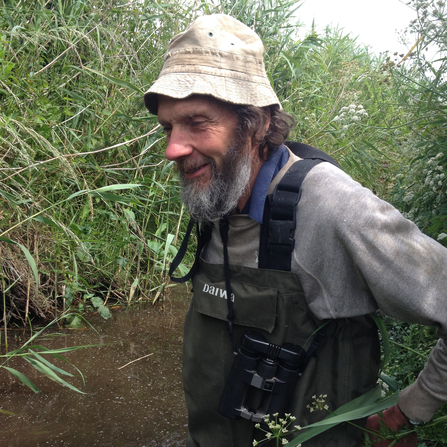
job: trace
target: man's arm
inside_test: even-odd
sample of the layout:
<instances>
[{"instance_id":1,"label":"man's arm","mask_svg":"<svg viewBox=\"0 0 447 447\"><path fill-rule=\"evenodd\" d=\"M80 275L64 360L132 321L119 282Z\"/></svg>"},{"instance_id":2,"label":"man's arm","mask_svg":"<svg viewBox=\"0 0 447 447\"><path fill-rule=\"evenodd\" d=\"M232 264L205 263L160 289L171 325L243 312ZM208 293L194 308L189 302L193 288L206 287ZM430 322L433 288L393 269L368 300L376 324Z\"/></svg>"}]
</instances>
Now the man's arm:
<instances>
[{"instance_id":1,"label":"man's arm","mask_svg":"<svg viewBox=\"0 0 447 447\"><path fill-rule=\"evenodd\" d=\"M435 346L425 367L414 384L402 392L399 405L406 416L415 421L429 421L435 412L447 399L447 310L446 302L447 284L447 249L422 233L414 224L404 218L395 208L379 199L345 174L325 162L311 170L304 182L301 200L298 207L296 241L297 248L292 267L299 275L310 309L319 318L341 318L371 313L379 308L385 313L398 319L437 327L441 341Z\"/></svg>"},{"instance_id":2,"label":"man's arm","mask_svg":"<svg viewBox=\"0 0 447 447\"><path fill-rule=\"evenodd\" d=\"M423 370L416 381L400 393L399 406L402 411L411 421L422 422L427 422L431 420L434 414L445 402L445 397L447 386L446 378L447 376L447 344L446 340L440 339L431 354Z\"/></svg>"}]
</instances>

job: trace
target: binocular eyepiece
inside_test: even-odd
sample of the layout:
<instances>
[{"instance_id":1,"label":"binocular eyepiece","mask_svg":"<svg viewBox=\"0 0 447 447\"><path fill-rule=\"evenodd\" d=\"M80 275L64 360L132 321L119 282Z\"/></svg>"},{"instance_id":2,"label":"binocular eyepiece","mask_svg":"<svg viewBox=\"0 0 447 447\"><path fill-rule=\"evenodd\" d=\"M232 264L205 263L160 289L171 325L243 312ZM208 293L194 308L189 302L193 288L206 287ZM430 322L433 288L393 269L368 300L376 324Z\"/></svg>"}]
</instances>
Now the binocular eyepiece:
<instances>
[{"instance_id":1,"label":"binocular eyepiece","mask_svg":"<svg viewBox=\"0 0 447 447\"><path fill-rule=\"evenodd\" d=\"M250 331L243 334L238 354L235 359L221 397L218 410L223 416L232 419L236 419L240 417L257 422L262 422L265 415L277 413L283 415L288 411L297 381L305 366L306 351L298 345L286 343L281 346L269 343L262 334Z\"/></svg>"}]
</instances>

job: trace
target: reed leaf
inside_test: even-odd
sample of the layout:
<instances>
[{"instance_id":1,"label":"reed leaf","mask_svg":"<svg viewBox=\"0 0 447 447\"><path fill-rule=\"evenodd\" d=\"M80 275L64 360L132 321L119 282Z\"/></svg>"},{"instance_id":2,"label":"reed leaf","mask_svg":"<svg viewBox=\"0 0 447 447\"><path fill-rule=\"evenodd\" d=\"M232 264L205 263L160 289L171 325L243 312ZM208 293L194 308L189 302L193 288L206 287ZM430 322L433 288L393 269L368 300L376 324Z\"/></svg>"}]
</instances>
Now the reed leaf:
<instances>
[{"instance_id":1,"label":"reed leaf","mask_svg":"<svg viewBox=\"0 0 447 447\"><path fill-rule=\"evenodd\" d=\"M29 388L36 393L41 392L41 391L32 381L19 371L10 367L2 366L2 368L3 368L9 372L18 379Z\"/></svg>"},{"instance_id":2,"label":"reed leaf","mask_svg":"<svg viewBox=\"0 0 447 447\"><path fill-rule=\"evenodd\" d=\"M354 421L377 413L396 404L398 400L398 392L392 395L375 403L374 402L381 396L381 390L379 385L370 391L340 407L327 417L321 421L301 428L303 432L286 445L294 447L341 423L346 422Z\"/></svg>"},{"instance_id":3,"label":"reed leaf","mask_svg":"<svg viewBox=\"0 0 447 447\"><path fill-rule=\"evenodd\" d=\"M60 385L68 387L68 388L81 394L87 394L85 393L61 378L54 372L52 368L48 367L46 364L35 358L31 357L25 357L25 360L29 363L38 371L50 379L60 384Z\"/></svg>"}]
</instances>

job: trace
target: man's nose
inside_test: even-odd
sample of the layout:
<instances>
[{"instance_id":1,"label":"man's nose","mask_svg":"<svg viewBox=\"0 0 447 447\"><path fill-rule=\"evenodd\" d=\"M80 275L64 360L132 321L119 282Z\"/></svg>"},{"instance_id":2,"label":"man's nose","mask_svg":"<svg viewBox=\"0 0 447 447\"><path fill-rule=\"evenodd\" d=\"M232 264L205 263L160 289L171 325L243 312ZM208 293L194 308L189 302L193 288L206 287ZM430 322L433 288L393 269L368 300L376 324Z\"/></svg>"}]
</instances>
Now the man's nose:
<instances>
[{"instance_id":1,"label":"man's nose","mask_svg":"<svg viewBox=\"0 0 447 447\"><path fill-rule=\"evenodd\" d=\"M188 138L186 134L180 130L173 128L168 138L168 142L167 147L165 152L165 156L168 160L175 161L191 154L193 150Z\"/></svg>"}]
</instances>

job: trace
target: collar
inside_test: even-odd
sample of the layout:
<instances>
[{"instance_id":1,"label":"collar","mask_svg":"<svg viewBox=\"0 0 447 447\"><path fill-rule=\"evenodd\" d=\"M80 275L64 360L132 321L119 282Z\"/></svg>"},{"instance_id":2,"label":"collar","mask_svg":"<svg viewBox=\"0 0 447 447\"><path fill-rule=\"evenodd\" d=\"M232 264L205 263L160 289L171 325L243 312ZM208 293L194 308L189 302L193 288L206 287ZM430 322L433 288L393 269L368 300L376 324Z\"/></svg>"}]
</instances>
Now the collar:
<instances>
[{"instance_id":1,"label":"collar","mask_svg":"<svg viewBox=\"0 0 447 447\"><path fill-rule=\"evenodd\" d=\"M269 186L275 176L287 162L289 158L289 152L285 145L281 145L273 151L268 160L264 162L258 174L253 187L251 195L243 209L241 214L248 214L250 218L262 224L265 200Z\"/></svg>"}]
</instances>

